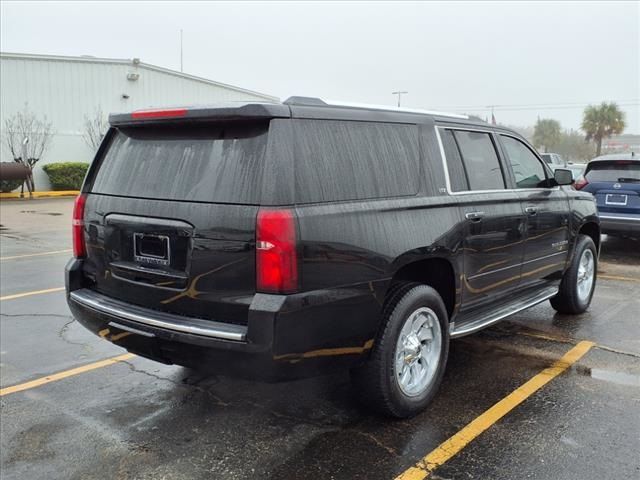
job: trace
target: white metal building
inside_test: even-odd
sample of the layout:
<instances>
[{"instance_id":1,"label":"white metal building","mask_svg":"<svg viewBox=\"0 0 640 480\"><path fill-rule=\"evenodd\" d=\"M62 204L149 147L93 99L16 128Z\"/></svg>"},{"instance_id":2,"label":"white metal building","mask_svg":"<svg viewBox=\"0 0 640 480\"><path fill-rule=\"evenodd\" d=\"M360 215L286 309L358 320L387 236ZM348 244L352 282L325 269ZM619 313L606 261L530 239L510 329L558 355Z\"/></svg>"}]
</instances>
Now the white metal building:
<instances>
[{"instance_id":1,"label":"white metal building","mask_svg":"<svg viewBox=\"0 0 640 480\"><path fill-rule=\"evenodd\" d=\"M48 176L39 168L46 163L66 161L91 161L94 152L83 139L85 117L92 117L99 108L104 113L129 111L142 108L198 104L208 104L231 101L279 101L275 97L171 70L134 60L5 53L0 53L0 112L2 143L2 161L12 161L4 140L6 118L27 107L39 117L44 117L52 123L54 134L50 147L34 169L36 190L45 190L49 188Z\"/></svg>"}]
</instances>

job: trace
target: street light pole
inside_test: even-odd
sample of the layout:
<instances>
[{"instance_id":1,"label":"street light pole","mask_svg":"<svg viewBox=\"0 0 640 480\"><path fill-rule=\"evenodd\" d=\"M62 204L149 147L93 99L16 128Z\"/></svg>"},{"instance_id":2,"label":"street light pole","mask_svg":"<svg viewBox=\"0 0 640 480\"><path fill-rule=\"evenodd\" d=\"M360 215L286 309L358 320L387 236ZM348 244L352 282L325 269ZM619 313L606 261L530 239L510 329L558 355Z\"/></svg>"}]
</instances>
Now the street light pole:
<instances>
[{"instance_id":1,"label":"street light pole","mask_svg":"<svg viewBox=\"0 0 640 480\"><path fill-rule=\"evenodd\" d=\"M184 30L180 29L180 72L183 72L183 31Z\"/></svg>"},{"instance_id":2,"label":"street light pole","mask_svg":"<svg viewBox=\"0 0 640 480\"><path fill-rule=\"evenodd\" d=\"M401 95L403 94L407 94L410 92L406 91L396 91L391 93L394 95L396 95L398 96L397 105L399 108L401 105Z\"/></svg>"}]
</instances>

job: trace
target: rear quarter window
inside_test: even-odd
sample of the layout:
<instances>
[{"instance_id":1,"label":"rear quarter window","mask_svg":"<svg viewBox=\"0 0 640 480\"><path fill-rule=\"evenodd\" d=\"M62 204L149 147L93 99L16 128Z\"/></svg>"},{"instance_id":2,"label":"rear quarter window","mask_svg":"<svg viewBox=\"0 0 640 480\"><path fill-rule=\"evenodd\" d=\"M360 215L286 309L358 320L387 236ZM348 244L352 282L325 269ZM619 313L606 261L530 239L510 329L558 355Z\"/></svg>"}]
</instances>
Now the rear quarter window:
<instances>
[{"instance_id":1,"label":"rear quarter window","mask_svg":"<svg viewBox=\"0 0 640 480\"><path fill-rule=\"evenodd\" d=\"M414 125L345 121L313 120L293 120L296 198L298 203L308 203L408 196L417 194L419 187L419 165L418 127Z\"/></svg>"},{"instance_id":2,"label":"rear quarter window","mask_svg":"<svg viewBox=\"0 0 640 480\"><path fill-rule=\"evenodd\" d=\"M249 204L258 204L260 200L268 124L221 125L133 127L117 129L112 138L95 174L91 191L95 193L131 197L172 200Z\"/></svg>"}]
</instances>

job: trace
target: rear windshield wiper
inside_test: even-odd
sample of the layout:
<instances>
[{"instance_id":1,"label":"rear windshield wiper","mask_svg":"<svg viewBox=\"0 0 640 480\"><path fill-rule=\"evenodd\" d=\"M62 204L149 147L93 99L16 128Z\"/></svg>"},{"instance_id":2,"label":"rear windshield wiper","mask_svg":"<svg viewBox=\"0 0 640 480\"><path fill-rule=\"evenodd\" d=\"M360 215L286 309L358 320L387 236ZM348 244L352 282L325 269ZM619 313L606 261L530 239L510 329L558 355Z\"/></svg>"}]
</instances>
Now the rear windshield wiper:
<instances>
[{"instance_id":1,"label":"rear windshield wiper","mask_svg":"<svg viewBox=\"0 0 640 480\"><path fill-rule=\"evenodd\" d=\"M640 178L624 177L620 178L618 178L618 182L625 183L633 183L640 182Z\"/></svg>"}]
</instances>

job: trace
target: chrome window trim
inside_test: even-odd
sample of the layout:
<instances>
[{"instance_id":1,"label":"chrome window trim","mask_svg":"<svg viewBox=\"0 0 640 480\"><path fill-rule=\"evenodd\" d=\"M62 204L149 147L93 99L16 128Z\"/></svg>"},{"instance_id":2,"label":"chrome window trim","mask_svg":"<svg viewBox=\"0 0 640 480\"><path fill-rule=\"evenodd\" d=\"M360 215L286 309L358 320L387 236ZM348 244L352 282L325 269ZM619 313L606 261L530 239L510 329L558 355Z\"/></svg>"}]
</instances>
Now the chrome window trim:
<instances>
[{"instance_id":1,"label":"chrome window trim","mask_svg":"<svg viewBox=\"0 0 640 480\"><path fill-rule=\"evenodd\" d=\"M458 192L453 191L451 187L451 182L446 157L442 140L440 133L440 129L447 130L452 130L473 131L483 133L504 135L503 133L488 129L452 126L434 125L435 132L441 157L445 178L445 187L448 194L454 196L474 194L508 193L521 192L544 192L552 190L559 190L559 186L544 188L511 188L484 190L470 190ZM505 134L521 141L517 136L511 135L504 133Z\"/></svg>"}]
</instances>

